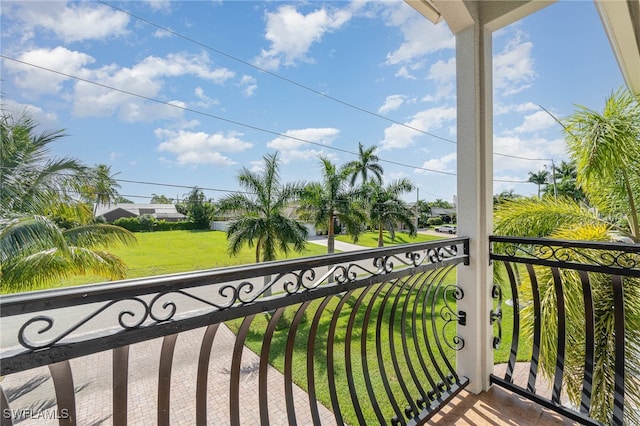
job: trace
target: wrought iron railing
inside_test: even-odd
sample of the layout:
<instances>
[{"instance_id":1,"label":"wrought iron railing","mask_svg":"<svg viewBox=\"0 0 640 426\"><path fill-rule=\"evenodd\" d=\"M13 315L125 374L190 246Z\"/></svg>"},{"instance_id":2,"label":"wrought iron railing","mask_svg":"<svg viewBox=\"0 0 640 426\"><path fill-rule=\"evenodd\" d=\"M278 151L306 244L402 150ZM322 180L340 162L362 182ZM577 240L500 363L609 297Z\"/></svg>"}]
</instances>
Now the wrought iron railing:
<instances>
[{"instance_id":1,"label":"wrought iron railing","mask_svg":"<svg viewBox=\"0 0 640 426\"><path fill-rule=\"evenodd\" d=\"M465 345L455 326L465 324L465 313L457 311L457 301L465 295L455 283L455 266L468 261L468 238L455 239L228 268L5 296L0 298L2 344L0 348L2 425L36 416L60 419L60 424L88 424L107 419L112 424L238 424L255 423L422 424L467 385L468 380L456 374L454 353Z\"/></svg>"},{"instance_id":2,"label":"wrought iron railing","mask_svg":"<svg viewBox=\"0 0 640 426\"><path fill-rule=\"evenodd\" d=\"M494 349L508 344L509 351L504 374L491 374L491 382L499 385L583 424L637 424L639 368L636 364L640 354L638 319L640 315L640 245L501 237L490 237L491 252L496 280L493 291L496 302L490 318L494 325ZM509 316L509 325L504 321Z\"/></svg>"}]
</instances>

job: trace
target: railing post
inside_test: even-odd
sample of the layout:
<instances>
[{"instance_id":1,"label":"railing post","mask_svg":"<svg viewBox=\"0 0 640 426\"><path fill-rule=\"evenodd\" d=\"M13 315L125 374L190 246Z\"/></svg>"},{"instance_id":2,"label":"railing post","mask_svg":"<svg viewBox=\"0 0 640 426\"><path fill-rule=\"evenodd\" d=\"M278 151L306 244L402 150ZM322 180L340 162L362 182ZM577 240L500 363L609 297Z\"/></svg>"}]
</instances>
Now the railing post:
<instances>
[{"instance_id":1,"label":"railing post","mask_svg":"<svg viewBox=\"0 0 640 426\"><path fill-rule=\"evenodd\" d=\"M489 375L492 371L493 359L491 340L490 312L492 303L491 294L493 277L489 259L489 238L492 228L493 193L492 98L491 46L492 40L491 32L482 25L476 23L456 34L457 100L458 109L457 126L457 170L458 234L469 237L470 262L468 266L459 266L457 273L459 287L464 291L464 298L458 303L459 310L466 312L466 326L458 326L458 334L465 340L464 348L457 353L457 370L459 375L468 377L470 381L468 389L475 393L489 389Z\"/></svg>"}]
</instances>

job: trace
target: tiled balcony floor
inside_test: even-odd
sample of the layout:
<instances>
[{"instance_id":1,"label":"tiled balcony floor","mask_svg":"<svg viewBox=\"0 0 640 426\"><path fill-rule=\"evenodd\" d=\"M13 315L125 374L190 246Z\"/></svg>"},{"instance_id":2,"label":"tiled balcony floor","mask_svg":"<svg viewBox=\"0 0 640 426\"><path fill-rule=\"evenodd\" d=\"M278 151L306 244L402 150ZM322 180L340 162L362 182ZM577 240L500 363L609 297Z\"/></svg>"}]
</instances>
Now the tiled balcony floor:
<instances>
[{"instance_id":1,"label":"tiled balcony floor","mask_svg":"<svg viewBox=\"0 0 640 426\"><path fill-rule=\"evenodd\" d=\"M464 391L454 399L427 424L440 426L447 425L463 426L468 425L498 425L521 426L534 425L538 426L551 425L572 425L577 424L556 413L546 410L539 406L504 389L494 386L488 391L477 395Z\"/></svg>"},{"instance_id":2,"label":"tiled balcony floor","mask_svg":"<svg viewBox=\"0 0 640 426\"><path fill-rule=\"evenodd\" d=\"M477 395L464 391L430 421L430 425L510 425L514 426L537 425L568 425L575 424L559 415L546 410L505 390L494 386L490 391ZM111 424L111 353L107 351L72 360L79 424L106 425ZM129 391L129 424L153 426L156 422L157 398L157 369L160 340L156 339L132 347L129 371L131 381ZM194 330L181 334L174 356L171 400L171 425L193 425L194 417L196 365L193 361L193 347L197 348L201 340L200 331ZM43 367L4 377L1 383L12 402L12 409L26 409L34 412L49 410L55 406L53 383L49 378L47 368ZM233 350L234 336L226 327L221 327L211 359L208 422L213 425L228 425L228 368ZM257 376L250 374L242 380L241 400L242 414L241 424L259 424L259 417L255 403ZM274 411L272 424L285 426L287 422L283 396L278 390L283 389L280 374L274 370L269 373L270 405ZM299 424L304 426L311 424L306 393L295 386L295 396ZM257 355L245 349L242 362L250 369L257 364ZM516 383L526 380L527 364L518 363L514 376ZM30 426L56 425L56 421L47 422L40 419L22 419L21 425ZM335 419L328 409L321 407L321 420L323 425L335 424ZM496 365L495 374L504 374L504 365Z\"/></svg>"}]
</instances>

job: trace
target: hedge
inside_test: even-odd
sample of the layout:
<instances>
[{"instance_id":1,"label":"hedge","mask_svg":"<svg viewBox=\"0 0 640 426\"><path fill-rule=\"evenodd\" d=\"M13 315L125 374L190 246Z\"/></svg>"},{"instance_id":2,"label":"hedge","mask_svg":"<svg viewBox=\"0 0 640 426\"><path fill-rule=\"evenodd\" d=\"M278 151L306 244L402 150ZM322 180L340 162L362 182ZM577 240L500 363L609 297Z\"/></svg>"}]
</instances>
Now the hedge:
<instances>
[{"instance_id":1,"label":"hedge","mask_svg":"<svg viewBox=\"0 0 640 426\"><path fill-rule=\"evenodd\" d=\"M195 224L189 221L168 222L164 220L158 220L151 216L143 215L139 217L121 218L114 221L114 225L119 226L133 232L169 231L172 230L189 230L196 229Z\"/></svg>"}]
</instances>

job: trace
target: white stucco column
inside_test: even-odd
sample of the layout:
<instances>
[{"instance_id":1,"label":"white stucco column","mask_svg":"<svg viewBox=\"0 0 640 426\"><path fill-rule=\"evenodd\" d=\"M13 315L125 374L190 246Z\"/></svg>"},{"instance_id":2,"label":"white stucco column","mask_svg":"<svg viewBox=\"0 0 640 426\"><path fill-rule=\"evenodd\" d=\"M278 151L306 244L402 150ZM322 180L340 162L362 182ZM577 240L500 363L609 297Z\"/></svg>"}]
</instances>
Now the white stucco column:
<instances>
[{"instance_id":1,"label":"white stucco column","mask_svg":"<svg viewBox=\"0 0 640 426\"><path fill-rule=\"evenodd\" d=\"M491 344L492 332L489 319L492 304L491 291L493 276L489 261L489 247L488 238L492 231L493 188L492 71L492 36L489 30L477 23L456 34L457 108L457 188L458 210L458 235L470 237L470 265L457 267L458 285L464 290L464 298L458 303L458 308L467 313L466 326L458 326L458 334L464 338L465 346L457 355L457 373L470 379L469 390L476 393L489 389L489 375L492 371L493 357Z\"/></svg>"}]
</instances>

